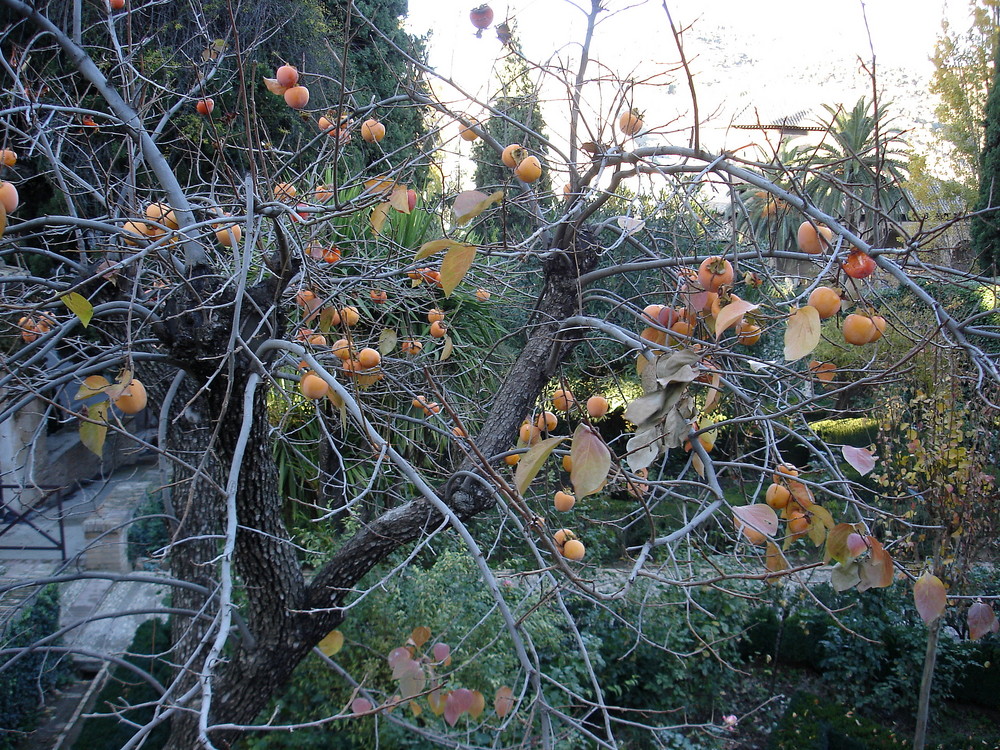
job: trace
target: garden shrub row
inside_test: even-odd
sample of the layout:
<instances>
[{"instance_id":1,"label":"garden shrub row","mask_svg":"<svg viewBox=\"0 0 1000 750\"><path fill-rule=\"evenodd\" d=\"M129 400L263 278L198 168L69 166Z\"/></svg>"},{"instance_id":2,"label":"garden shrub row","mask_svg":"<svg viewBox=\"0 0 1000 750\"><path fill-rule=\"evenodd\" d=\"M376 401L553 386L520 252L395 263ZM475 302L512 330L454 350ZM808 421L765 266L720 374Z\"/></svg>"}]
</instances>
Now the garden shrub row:
<instances>
[{"instance_id":1,"label":"garden shrub row","mask_svg":"<svg viewBox=\"0 0 1000 750\"><path fill-rule=\"evenodd\" d=\"M0 673L0 727L8 731L0 732L0 750L10 750L16 746L20 732L31 731L37 724L42 697L67 679L70 671L65 655L36 651L23 657L11 667ZM8 629L10 637L4 639L3 648L15 648L29 645L55 632L59 627L59 591L56 585L52 584L40 590L31 603L27 605Z\"/></svg>"}]
</instances>

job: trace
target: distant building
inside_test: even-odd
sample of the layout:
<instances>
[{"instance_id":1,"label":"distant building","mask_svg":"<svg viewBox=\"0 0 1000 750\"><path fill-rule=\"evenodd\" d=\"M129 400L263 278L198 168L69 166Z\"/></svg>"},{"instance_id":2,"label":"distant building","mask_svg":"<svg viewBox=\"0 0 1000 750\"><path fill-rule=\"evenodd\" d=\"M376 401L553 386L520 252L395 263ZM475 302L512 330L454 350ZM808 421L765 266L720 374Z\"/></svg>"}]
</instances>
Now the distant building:
<instances>
[{"instance_id":1,"label":"distant building","mask_svg":"<svg viewBox=\"0 0 1000 750\"><path fill-rule=\"evenodd\" d=\"M827 132L828 128L824 126L819 126L812 124L804 124L810 113L806 110L802 110L793 114L773 119L764 119L759 116L759 112L754 110L755 123L736 124L731 127L737 130L745 130L769 132L776 132L779 137L779 143L816 132L822 133Z\"/></svg>"}]
</instances>

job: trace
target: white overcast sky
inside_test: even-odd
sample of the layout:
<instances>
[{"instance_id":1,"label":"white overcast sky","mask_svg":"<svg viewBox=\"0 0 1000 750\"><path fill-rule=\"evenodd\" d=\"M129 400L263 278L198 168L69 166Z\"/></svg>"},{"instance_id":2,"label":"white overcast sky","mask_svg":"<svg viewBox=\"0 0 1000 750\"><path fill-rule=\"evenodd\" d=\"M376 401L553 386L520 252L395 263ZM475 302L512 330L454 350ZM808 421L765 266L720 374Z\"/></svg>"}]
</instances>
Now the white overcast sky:
<instances>
[{"instance_id":1,"label":"white overcast sky","mask_svg":"<svg viewBox=\"0 0 1000 750\"><path fill-rule=\"evenodd\" d=\"M933 102L924 96L933 65L928 60L946 14L956 27L967 26L968 0L828 0L822 3L806 0L666 0L670 13L677 26L695 25L685 36L685 46L698 86L702 116L713 112L718 129L732 121L753 119L753 107L766 119L806 110L815 113L823 103L853 104L870 86L860 69L859 58L869 63L874 49L876 63L888 73L880 82L887 99L900 102L901 113L917 122L932 119ZM468 13L478 0L410 0L409 29L416 34L430 33L430 63L477 98L488 99L495 86L494 67L504 51L491 27L477 40ZM605 1L609 9L597 31L592 57L624 77L640 78L672 69L678 59L662 2ZM578 60L584 15L566 0L499 0L491 3L497 21L512 19L526 56L535 60ZM665 90L648 89L640 106L647 111L646 123L669 121L687 102L676 97L668 104ZM675 94L684 95L685 82L674 74L662 78L676 80Z\"/></svg>"}]
</instances>

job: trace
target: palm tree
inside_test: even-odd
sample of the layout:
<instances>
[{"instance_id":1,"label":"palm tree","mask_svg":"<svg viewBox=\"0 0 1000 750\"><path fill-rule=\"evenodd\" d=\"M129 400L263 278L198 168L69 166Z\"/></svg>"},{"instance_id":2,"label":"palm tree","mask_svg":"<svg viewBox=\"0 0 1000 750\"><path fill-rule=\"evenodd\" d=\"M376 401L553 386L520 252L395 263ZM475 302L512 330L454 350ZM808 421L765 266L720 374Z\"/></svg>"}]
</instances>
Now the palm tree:
<instances>
[{"instance_id":1,"label":"palm tree","mask_svg":"<svg viewBox=\"0 0 1000 750\"><path fill-rule=\"evenodd\" d=\"M905 218L912 205L903 188L905 157L901 130L891 126L886 103L875 107L863 96L851 110L824 105L830 119L821 122L827 134L818 146L782 144L766 170L772 179L778 174L777 183L835 218L863 238L876 245L886 244L895 237L894 223ZM749 185L742 193L745 231L751 232L754 240L780 249L795 249L796 230L803 219L802 214L783 201Z\"/></svg>"},{"instance_id":2,"label":"palm tree","mask_svg":"<svg viewBox=\"0 0 1000 750\"><path fill-rule=\"evenodd\" d=\"M888 104L874 104L862 96L851 111L824 105L831 118L825 124L829 135L817 148L811 165L811 176L806 185L806 191L818 206L839 219L862 238L877 246L891 244L896 234L895 223L906 218L913 206L902 185L905 179L906 153L901 130L891 125L892 118L887 115Z\"/></svg>"}]
</instances>

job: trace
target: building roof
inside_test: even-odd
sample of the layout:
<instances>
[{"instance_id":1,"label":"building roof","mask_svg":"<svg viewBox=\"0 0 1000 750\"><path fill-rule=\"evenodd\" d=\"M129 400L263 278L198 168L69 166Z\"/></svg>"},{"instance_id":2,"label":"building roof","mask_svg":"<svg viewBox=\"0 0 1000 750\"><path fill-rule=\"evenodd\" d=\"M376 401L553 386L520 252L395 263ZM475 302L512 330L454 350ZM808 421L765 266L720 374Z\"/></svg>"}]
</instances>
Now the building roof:
<instances>
[{"instance_id":1,"label":"building roof","mask_svg":"<svg viewBox=\"0 0 1000 750\"><path fill-rule=\"evenodd\" d=\"M823 126L809 125L804 122L808 114L808 110L802 110L787 116L763 119L755 107L751 116L757 122L744 124L735 124L731 127L736 129L753 130L780 130L786 133L824 132L829 128ZM745 110L741 115L751 114Z\"/></svg>"}]
</instances>

